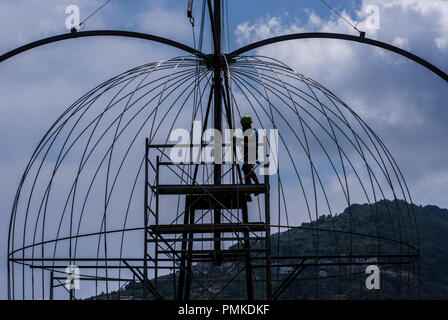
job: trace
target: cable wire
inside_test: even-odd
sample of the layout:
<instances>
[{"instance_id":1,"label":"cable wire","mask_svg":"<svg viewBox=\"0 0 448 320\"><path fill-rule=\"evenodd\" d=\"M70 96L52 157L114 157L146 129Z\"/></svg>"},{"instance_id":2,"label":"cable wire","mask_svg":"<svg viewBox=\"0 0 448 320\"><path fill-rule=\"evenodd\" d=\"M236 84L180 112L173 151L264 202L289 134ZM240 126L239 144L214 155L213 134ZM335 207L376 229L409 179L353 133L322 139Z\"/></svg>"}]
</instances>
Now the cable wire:
<instances>
[{"instance_id":1,"label":"cable wire","mask_svg":"<svg viewBox=\"0 0 448 320\"><path fill-rule=\"evenodd\" d=\"M333 7L324 0L319 0L324 4L333 12L341 18L357 31L360 33L362 32L353 24L340 13Z\"/></svg>"},{"instance_id":2,"label":"cable wire","mask_svg":"<svg viewBox=\"0 0 448 320\"><path fill-rule=\"evenodd\" d=\"M107 0L107 1L92 13L85 19L80 23L78 27L80 27L88 20L93 16L99 11L111 2L113 0Z\"/></svg>"}]
</instances>

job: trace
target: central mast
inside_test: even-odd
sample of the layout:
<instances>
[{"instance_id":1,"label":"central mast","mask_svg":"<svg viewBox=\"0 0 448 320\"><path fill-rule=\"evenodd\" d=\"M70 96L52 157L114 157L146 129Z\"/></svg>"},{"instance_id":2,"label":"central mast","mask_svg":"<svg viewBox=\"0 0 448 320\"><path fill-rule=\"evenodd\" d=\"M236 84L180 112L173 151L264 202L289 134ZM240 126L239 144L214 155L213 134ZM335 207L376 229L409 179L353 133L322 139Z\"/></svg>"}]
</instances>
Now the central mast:
<instances>
[{"instance_id":1,"label":"central mast","mask_svg":"<svg viewBox=\"0 0 448 320\"><path fill-rule=\"evenodd\" d=\"M214 0L213 14L212 29L214 32L213 36L214 42L214 54L213 61L214 75L213 80L214 102L214 129L222 133L222 75L221 73L222 69L221 36L221 0ZM221 175L222 174L221 161L222 157L220 152L221 148L215 148L214 159L215 157L214 172L214 185L221 185ZM214 237L216 239L214 243L214 248L216 255L216 261L219 266L221 261L220 255L221 245L220 238L221 236L219 232L215 232ZM221 223L221 218L220 209L214 209L214 223L217 224Z\"/></svg>"}]
</instances>

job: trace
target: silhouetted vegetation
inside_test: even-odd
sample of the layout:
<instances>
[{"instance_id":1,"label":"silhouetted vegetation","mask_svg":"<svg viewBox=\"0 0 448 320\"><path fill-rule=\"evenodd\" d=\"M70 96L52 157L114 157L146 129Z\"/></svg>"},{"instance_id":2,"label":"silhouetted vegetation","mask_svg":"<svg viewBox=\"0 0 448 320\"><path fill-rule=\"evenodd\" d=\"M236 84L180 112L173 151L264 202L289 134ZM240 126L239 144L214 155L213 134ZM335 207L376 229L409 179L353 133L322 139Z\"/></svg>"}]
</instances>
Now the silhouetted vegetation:
<instances>
[{"instance_id":1,"label":"silhouetted vegetation","mask_svg":"<svg viewBox=\"0 0 448 320\"><path fill-rule=\"evenodd\" d=\"M352 267L352 276L335 277L333 276L350 273L350 266L346 265L335 266L330 264L335 260L322 258L317 262L330 265L306 267L292 284L285 290L279 299L448 299L448 220L448 210L433 206L408 206L404 201L380 201L372 206L355 204L335 216L322 216L315 222L302 224L303 229L293 229L271 235L272 255L315 255L318 240L319 256L332 255L349 255L351 250L351 255L371 255L371 258L339 259L343 263L357 262ZM191 299L209 299L215 295L219 299L245 299L244 263L237 263L225 263L219 268L213 267L208 263L201 263L194 265L194 275L197 281L193 281ZM387 238L400 239L408 243L419 243L419 263L390 267L381 266L381 290L367 290L365 286L366 275L365 270L366 266L377 262L374 256L378 253L393 254L399 252L403 254L416 252L414 250L390 241L363 236L305 229L309 227L317 227L321 229L351 230L356 226L357 233L374 235L378 233ZM110 293L108 299L118 299L120 295L141 299L143 293L141 283L129 283L122 291ZM158 289L168 299L173 298L173 273L159 278ZM272 269L273 291L290 272L292 268L281 267ZM410 219L396 220L398 209L405 215L410 208L415 211L416 220ZM257 298L263 299L265 290L262 282L255 281L255 292ZM259 280L265 278L264 268L254 268L254 278ZM211 272L220 273L221 283L211 283L210 279L214 277ZM415 238L417 234L409 232L414 222L418 225L419 239ZM396 261L396 258L383 258L379 261ZM224 284L231 279L241 280L228 285ZM307 262L315 263L317 259L308 259ZM105 295L101 294L97 299L104 299ZM400 222L403 228L397 227ZM287 263L283 259L280 264ZM301 262L296 259L290 261Z\"/></svg>"}]
</instances>

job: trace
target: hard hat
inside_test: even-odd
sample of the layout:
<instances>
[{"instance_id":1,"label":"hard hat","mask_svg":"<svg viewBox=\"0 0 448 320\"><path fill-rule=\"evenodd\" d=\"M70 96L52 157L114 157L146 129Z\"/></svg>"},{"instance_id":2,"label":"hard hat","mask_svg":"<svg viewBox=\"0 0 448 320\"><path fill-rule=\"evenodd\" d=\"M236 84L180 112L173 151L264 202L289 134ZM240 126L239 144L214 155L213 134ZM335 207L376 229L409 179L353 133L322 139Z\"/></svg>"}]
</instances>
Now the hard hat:
<instances>
[{"instance_id":1,"label":"hard hat","mask_svg":"<svg viewBox=\"0 0 448 320\"><path fill-rule=\"evenodd\" d=\"M241 124L246 123L252 123L252 119L251 116L247 115L244 115L241 119Z\"/></svg>"}]
</instances>

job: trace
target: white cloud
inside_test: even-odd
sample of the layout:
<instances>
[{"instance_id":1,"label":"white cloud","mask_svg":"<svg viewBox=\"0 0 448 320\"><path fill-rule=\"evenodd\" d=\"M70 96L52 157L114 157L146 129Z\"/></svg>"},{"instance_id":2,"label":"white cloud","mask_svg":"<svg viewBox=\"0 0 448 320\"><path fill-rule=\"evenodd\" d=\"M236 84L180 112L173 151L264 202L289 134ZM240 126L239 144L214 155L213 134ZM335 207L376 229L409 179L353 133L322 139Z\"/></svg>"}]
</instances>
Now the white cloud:
<instances>
[{"instance_id":1,"label":"white cloud","mask_svg":"<svg viewBox=\"0 0 448 320\"><path fill-rule=\"evenodd\" d=\"M422 123L422 114L410 114L411 110L419 109L413 95L399 94L399 101L393 102L397 97L396 92L406 92L410 88L400 89L401 84L394 82L386 73L392 68L404 76L411 70L423 76L429 75L429 71L424 70L398 55L382 50L337 40L301 40L280 43L258 49L257 53L264 55L277 57L300 72L308 75L345 97L352 97L353 87L357 88L360 78L369 83L362 92L356 91L357 102L367 107L363 114L368 118L376 119L380 113L386 116L381 118L381 122L386 121L395 124L400 121L409 124L409 120ZM399 0L391 1L378 0L374 1L363 1L361 8L357 13L357 21L345 12L342 13L347 20L361 28L368 16L365 9L369 4L379 6L381 18L380 30L369 31L367 35L400 47L418 53L426 46L427 42L438 43L437 48L444 47L447 33L442 33L439 27L448 21L448 2L435 0L420 1L408 0ZM354 30L342 19L333 17L328 20L319 19L314 12L309 11L309 20L301 24L296 22L288 23L284 17L271 17L251 23L246 21L237 27L235 34L240 43L247 43L269 37L296 32L313 31L345 33L353 34ZM373 109L370 92L378 88L387 103L383 104L384 109L376 103ZM441 60L439 50L434 54L429 47L430 57L425 54L423 56L436 64ZM389 90L384 90L385 82L390 82ZM412 115L409 117L402 117L404 113ZM441 53L448 59L448 54ZM373 83L378 80L382 83ZM372 110L370 115L368 109Z\"/></svg>"},{"instance_id":2,"label":"white cloud","mask_svg":"<svg viewBox=\"0 0 448 320\"><path fill-rule=\"evenodd\" d=\"M441 51L446 51L446 44L448 40L448 2L443 0L395 0L391 1L379 0L364 1L364 5L369 4L377 5L380 9L383 33L381 31L381 37L387 37L388 32L392 37L398 32L411 39L413 38L426 36L431 43ZM400 17L398 20L396 17Z\"/></svg>"},{"instance_id":3,"label":"white cloud","mask_svg":"<svg viewBox=\"0 0 448 320\"><path fill-rule=\"evenodd\" d=\"M295 33L304 30L300 28L297 25L293 24L286 26L282 23L281 17L270 17L265 19L257 21L256 23L252 24L245 22L238 25L235 31L236 39L237 43L240 44L259 40L279 35L286 33Z\"/></svg>"},{"instance_id":4,"label":"white cloud","mask_svg":"<svg viewBox=\"0 0 448 320\"><path fill-rule=\"evenodd\" d=\"M439 187L448 181L445 174L440 176L437 172L445 168L448 155L440 141L441 136L448 137L446 102L448 98L447 84L428 70L394 53L364 45L336 40L300 40L286 42L260 48L254 53L274 57L289 65L299 72L307 75L327 87L357 112L382 138L395 156L407 179L416 201L422 203L433 203L443 206L448 206L447 199L439 193ZM376 30L367 30L367 37L390 43L419 55L445 70L448 59L448 1L432 0L368 0L364 0L353 17L343 10L342 15L362 31L369 16L365 9L368 5L376 5L380 10L380 28ZM235 34L240 44L246 44L263 38L296 32L309 32L314 31L356 34L352 27L340 18L333 16L327 20L320 18L312 11L308 11L309 18L306 22L288 21L288 15L259 19L253 22L247 21L237 27ZM428 156L433 153L440 161L422 156L415 156L419 149ZM428 176L432 177L439 176L438 182L433 184ZM431 196L432 190L438 197ZM428 168L428 160L433 164Z\"/></svg>"},{"instance_id":5,"label":"white cloud","mask_svg":"<svg viewBox=\"0 0 448 320\"><path fill-rule=\"evenodd\" d=\"M403 49L409 49L409 40L398 36L394 38L392 42L393 45Z\"/></svg>"},{"instance_id":6,"label":"white cloud","mask_svg":"<svg viewBox=\"0 0 448 320\"><path fill-rule=\"evenodd\" d=\"M14 1L3 1L1 5L0 16L0 30L2 30L0 40L0 48L4 51L35 40L52 35L64 33L68 32L65 26L65 21L68 15L65 12L65 8L69 5L73 4L73 0L62 0L58 1L50 0L41 0L37 1L29 0L16 0ZM80 7L81 20L85 18L103 3L101 0L79 0L75 3ZM101 29L107 24L103 15L99 14L87 22L90 29Z\"/></svg>"},{"instance_id":7,"label":"white cloud","mask_svg":"<svg viewBox=\"0 0 448 320\"><path fill-rule=\"evenodd\" d=\"M437 37L435 40L436 46L441 50L447 50L448 48L448 37Z\"/></svg>"}]
</instances>

